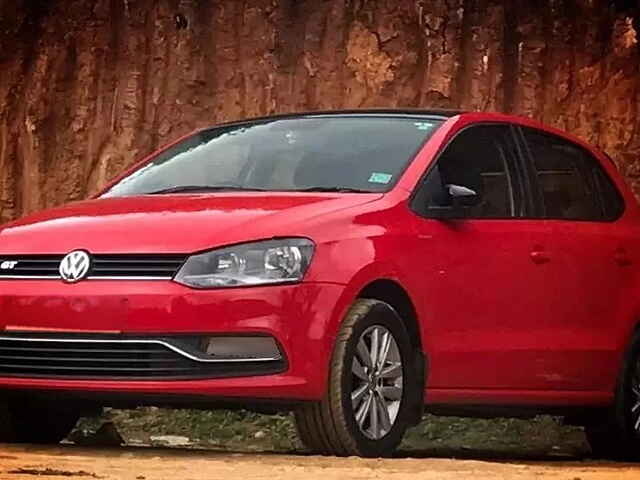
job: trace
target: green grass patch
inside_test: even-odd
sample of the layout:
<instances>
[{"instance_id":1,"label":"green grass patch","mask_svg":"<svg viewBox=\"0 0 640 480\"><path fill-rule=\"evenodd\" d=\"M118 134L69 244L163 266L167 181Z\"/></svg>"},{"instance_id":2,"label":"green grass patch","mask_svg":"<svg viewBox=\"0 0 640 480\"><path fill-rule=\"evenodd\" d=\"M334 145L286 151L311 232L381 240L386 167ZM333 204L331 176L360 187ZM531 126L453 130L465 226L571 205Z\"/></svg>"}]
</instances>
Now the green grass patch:
<instances>
[{"instance_id":1,"label":"green grass patch","mask_svg":"<svg viewBox=\"0 0 640 480\"><path fill-rule=\"evenodd\" d=\"M81 420L76 432L89 437L104 422L113 422L126 442L132 444L154 444L152 437L169 435L188 438L193 447L215 448L241 452L270 451L283 452L302 451L303 447L297 438L292 414L264 415L243 411L215 411L161 409L152 407L133 410L107 410L101 418ZM581 428L564 426L555 418L543 416L530 420L506 419L485 420L426 415L421 424L407 432L401 449L408 453L441 456L458 456L469 452L486 453L490 455L534 456L538 455L579 456L588 454L588 448Z\"/></svg>"}]
</instances>

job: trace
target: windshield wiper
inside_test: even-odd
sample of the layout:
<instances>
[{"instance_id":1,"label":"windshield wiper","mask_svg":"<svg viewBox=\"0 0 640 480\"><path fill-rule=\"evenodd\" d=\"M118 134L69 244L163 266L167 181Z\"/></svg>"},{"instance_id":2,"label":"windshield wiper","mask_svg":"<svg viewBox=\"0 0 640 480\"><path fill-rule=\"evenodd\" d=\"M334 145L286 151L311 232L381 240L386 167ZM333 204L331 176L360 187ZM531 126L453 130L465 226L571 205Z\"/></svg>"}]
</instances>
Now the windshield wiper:
<instances>
[{"instance_id":1,"label":"windshield wiper","mask_svg":"<svg viewBox=\"0 0 640 480\"><path fill-rule=\"evenodd\" d=\"M265 189L250 187L244 187L240 185L228 184L230 185L219 185L215 186L205 185L186 185L169 187L155 191L144 193L147 195L154 195L178 193L199 192L214 192L237 191L251 192L252 191L261 192L270 191ZM302 192L359 193L374 193L368 190L345 187L324 187L316 186L302 189L282 190L279 191Z\"/></svg>"},{"instance_id":2,"label":"windshield wiper","mask_svg":"<svg viewBox=\"0 0 640 480\"><path fill-rule=\"evenodd\" d=\"M236 191L265 191L262 189L249 187L245 187L238 185L220 185L216 186L202 185L185 185L181 186L174 186L151 192L147 192L146 195L170 194L173 193L202 192L213 192Z\"/></svg>"},{"instance_id":3,"label":"windshield wiper","mask_svg":"<svg viewBox=\"0 0 640 480\"><path fill-rule=\"evenodd\" d=\"M342 193L374 193L373 191L347 187L323 187L317 186L315 187L310 187L302 189L297 189L292 191L301 192L328 192L333 193L331 192Z\"/></svg>"}]
</instances>

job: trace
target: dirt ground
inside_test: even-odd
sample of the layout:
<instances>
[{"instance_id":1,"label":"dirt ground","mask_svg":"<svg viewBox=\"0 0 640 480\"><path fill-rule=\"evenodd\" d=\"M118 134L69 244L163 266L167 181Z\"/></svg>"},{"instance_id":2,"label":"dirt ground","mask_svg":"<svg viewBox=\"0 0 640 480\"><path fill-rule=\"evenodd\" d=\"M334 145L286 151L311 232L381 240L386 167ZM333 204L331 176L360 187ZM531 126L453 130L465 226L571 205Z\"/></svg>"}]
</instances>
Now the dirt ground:
<instances>
[{"instance_id":1,"label":"dirt ground","mask_svg":"<svg viewBox=\"0 0 640 480\"><path fill-rule=\"evenodd\" d=\"M640 466L603 462L581 461L572 459L549 457L531 460L486 457L480 461L474 452L458 453L456 458L420 458L421 454L412 451L411 458L400 454L398 458L388 459L328 458L298 455L235 453L197 450L136 447L90 449L68 445L54 447L14 446L0 446L0 480L32 480L39 478L47 480L92 479L119 480L227 480L234 479L253 480L266 479L343 480L347 479L422 480L472 479L477 480L524 479L599 480L609 479L622 480L637 480L640 476Z\"/></svg>"}]
</instances>

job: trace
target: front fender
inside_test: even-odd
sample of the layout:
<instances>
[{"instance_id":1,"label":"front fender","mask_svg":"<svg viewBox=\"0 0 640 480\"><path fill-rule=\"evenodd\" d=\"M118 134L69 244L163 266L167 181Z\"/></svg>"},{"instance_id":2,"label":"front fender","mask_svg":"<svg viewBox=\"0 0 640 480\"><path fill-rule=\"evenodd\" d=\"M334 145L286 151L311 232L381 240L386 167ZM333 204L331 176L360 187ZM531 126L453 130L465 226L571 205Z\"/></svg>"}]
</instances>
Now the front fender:
<instances>
[{"instance_id":1,"label":"front fender","mask_svg":"<svg viewBox=\"0 0 640 480\"><path fill-rule=\"evenodd\" d=\"M332 350L341 325L344 318L353 303L366 286L378 280L391 280L401 284L396 269L393 264L386 262L379 262L366 265L356 272L342 291L330 315L330 322L326 330L330 337L331 352Z\"/></svg>"}]
</instances>

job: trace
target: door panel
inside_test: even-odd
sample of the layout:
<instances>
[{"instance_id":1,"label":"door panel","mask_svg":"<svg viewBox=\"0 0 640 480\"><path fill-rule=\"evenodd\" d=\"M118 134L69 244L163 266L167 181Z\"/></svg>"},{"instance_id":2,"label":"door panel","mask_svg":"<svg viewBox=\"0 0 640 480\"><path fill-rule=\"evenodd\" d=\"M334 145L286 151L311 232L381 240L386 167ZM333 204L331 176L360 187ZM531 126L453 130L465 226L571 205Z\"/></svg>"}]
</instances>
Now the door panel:
<instances>
[{"instance_id":1,"label":"door panel","mask_svg":"<svg viewBox=\"0 0 640 480\"><path fill-rule=\"evenodd\" d=\"M429 254L434 255L439 277L425 294L426 307L430 314L425 327L430 342L427 346L430 364L429 388L448 389L515 389L530 390L547 388L557 374L546 359L547 345L555 333L549 324L543 320L551 315L548 309L548 278L553 265L555 252L549 248L549 228L545 221L515 220L464 220L449 222L425 220L421 228L431 233L436 250ZM545 253L551 261L536 264L531 255L534 249Z\"/></svg>"},{"instance_id":2,"label":"door panel","mask_svg":"<svg viewBox=\"0 0 640 480\"><path fill-rule=\"evenodd\" d=\"M553 245L558 253L556 266L558 274L552 281L555 292L554 319L556 335L550 345L554 352L554 362L567 388L582 390L613 390L620 363L620 353L619 336L613 333L624 329L632 314L628 309L629 301L635 294L630 287L635 284L632 260L628 253L631 247L620 230L616 226L605 223L559 221L552 222Z\"/></svg>"}]
</instances>

